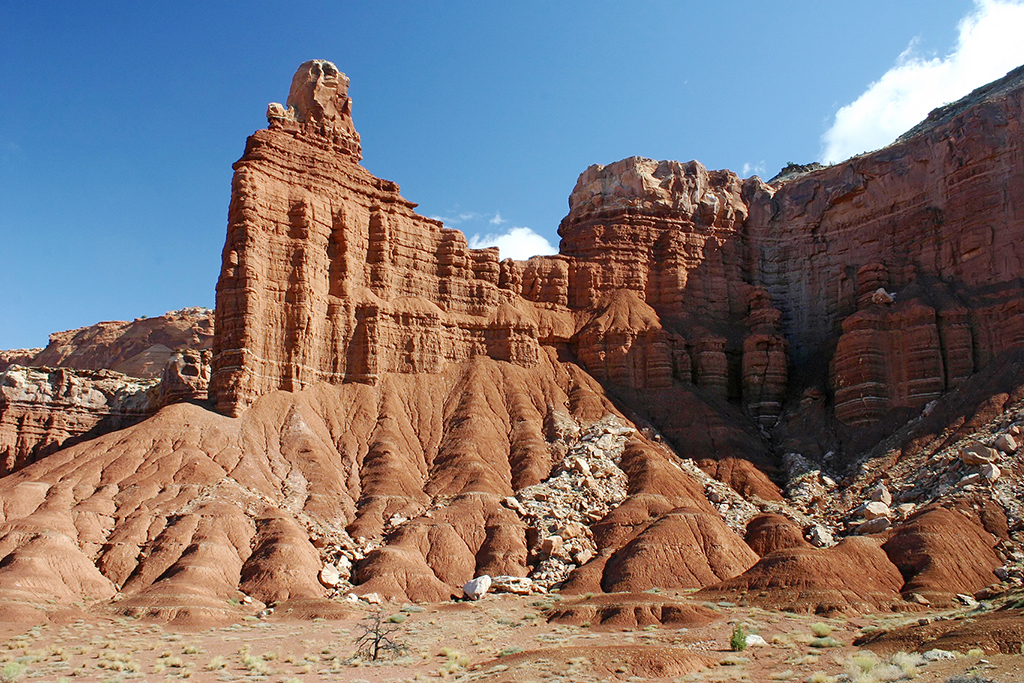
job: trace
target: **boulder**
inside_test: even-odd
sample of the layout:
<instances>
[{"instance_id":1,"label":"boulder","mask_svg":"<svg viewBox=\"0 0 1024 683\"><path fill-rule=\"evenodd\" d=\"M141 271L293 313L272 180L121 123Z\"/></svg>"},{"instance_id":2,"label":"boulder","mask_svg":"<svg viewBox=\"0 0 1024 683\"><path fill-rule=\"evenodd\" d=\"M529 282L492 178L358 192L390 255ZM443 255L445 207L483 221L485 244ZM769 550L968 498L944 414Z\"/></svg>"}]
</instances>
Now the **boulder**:
<instances>
[{"instance_id":1,"label":"boulder","mask_svg":"<svg viewBox=\"0 0 1024 683\"><path fill-rule=\"evenodd\" d=\"M875 304L886 305L894 303L894 296L889 293L883 288L879 288L872 294L871 301Z\"/></svg>"},{"instance_id":2,"label":"boulder","mask_svg":"<svg viewBox=\"0 0 1024 683\"><path fill-rule=\"evenodd\" d=\"M558 557L562 555L564 545L562 536L554 535L544 539L541 546L541 551L544 556L549 557Z\"/></svg>"},{"instance_id":3,"label":"boulder","mask_svg":"<svg viewBox=\"0 0 1024 683\"><path fill-rule=\"evenodd\" d=\"M520 577L505 575L491 577L490 589L494 592L499 592L523 595L530 595L533 591L533 580L527 577Z\"/></svg>"},{"instance_id":4,"label":"boulder","mask_svg":"<svg viewBox=\"0 0 1024 683\"><path fill-rule=\"evenodd\" d=\"M863 515L868 521L880 518L888 518L892 516L892 512L886 503L876 501L872 501L863 506Z\"/></svg>"},{"instance_id":5,"label":"boulder","mask_svg":"<svg viewBox=\"0 0 1024 683\"><path fill-rule=\"evenodd\" d=\"M747 647L764 647L768 646L768 644L763 637L757 634L747 634L745 638L745 642Z\"/></svg>"},{"instance_id":6,"label":"boulder","mask_svg":"<svg viewBox=\"0 0 1024 683\"><path fill-rule=\"evenodd\" d=\"M835 544L834 537L827 528L819 524L815 524L806 531L806 539L813 545L820 548L829 547Z\"/></svg>"},{"instance_id":7,"label":"boulder","mask_svg":"<svg viewBox=\"0 0 1024 683\"><path fill-rule=\"evenodd\" d=\"M904 503L896 506L895 510L897 514L902 517L906 517L910 515L916 508L916 504L912 503Z\"/></svg>"},{"instance_id":8,"label":"boulder","mask_svg":"<svg viewBox=\"0 0 1024 683\"><path fill-rule=\"evenodd\" d=\"M328 588L336 588L343 584L343 580L337 567L332 564L326 564L321 570L319 574L319 579L321 584Z\"/></svg>"},{"instance_id":9,"label":"boulder","mask_svg":"<svg viewBox=\"0 0 1024 683\"><path fill-rule=\"evenodd\" d=\"M999 436L994 443L995 448L1004 453L1010 454L1015 452L1019 447L1017 440L1012 434L1006 433Z\"/></svg>"},{"instance_id":10,"label":"boulder","mask_svg":"<svg viewBox=\"0 0 1024 683\"><path fill-rule=\"evenodd\" d=\"M474 600L479 600L487 593L492 583L491 577L487 575L481 575L467 582L463 587L463 591L467 599Z\"/></svg>"},{"instance_id":11,"label":"boulder","mask_svg":"<svg viewBox=\"0 0 1024 683\"><path fill-rule=\"evenodd\" d=\"M996 460L999 456L998 451L979 442L974 442L960 450L959 457L964 464L973 466L986 464Z\"/></svg>"},{"instance_id":12,"label":"boulder","mask_svg":"<svg viewBox=\"0 0 1024 683\"><path fill-rule=\"evenodd\" d=\"M891 493L883 483L879 483L868 491L867 496L870 501L880 502L887 506L891 506L893 501Z\"/></svg>"},{"instance_id":13,"label":"boulder","mask_svg":"<svg viewBox=\"0 0 1024 683\"><path fill-rule=\"evenodd\" d=\"M858 535L868 535L882 532L889 528L891 524L890 520L886 517L879 517L863 523L854 528L854 533Z\"/></svg>"},{"instance_id":14,"label":"boulder","mask_svg":"<svg viewBox=\"0 0 1024 683\"><path fill-rule=\"evenodd\" d=\"M982 465L979 472L981 478L989 482L995 482L1000 477L1001 473L1000 468L993 463L987 463Z\"/></svg>"}]
</instances>

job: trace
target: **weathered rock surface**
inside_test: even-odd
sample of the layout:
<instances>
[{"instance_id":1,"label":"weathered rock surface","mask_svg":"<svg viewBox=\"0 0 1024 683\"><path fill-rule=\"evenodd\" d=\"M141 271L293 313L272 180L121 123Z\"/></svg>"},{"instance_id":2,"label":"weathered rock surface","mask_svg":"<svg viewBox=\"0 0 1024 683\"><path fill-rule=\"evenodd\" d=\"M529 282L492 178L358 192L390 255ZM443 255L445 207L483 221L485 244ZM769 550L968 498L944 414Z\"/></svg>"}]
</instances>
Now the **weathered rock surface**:
<instances>
[{"instance_id":1,"label":"weathered rock surface","mask_svg":"<svg viewBox=\"0 0 1024 683\"><path fill-rule=\"evenodd\" d=\"M32 361L43 349L41 348L35 348L31 349L16 349L0 351L0 373L4 372L12 365L20 365L25 366L30 365Z\"/></svg>"},{"instance_id":2,"label":"weathered rock surface","mask_svg":"<svg viewBox=\"0 0 1024 683\"><path fill-rule=\"evenodd\" d=\"M773 513L766 513L756 517L748 524L744 540L758 556L762 557L773 551L801 547L810 547L810 543L804 538L800 527L791 520L781 515Z\"/></svg>"},{"instance_id":3,"label":"weathered rock surface","mask_svg":"<svg viewBox=\"0 0 1024 683\"><path fill-rule=\"evenodd\" d=\"M869 612L906 608L900 590L904 582L900 573L873 538L848 538L828 549L795 547L770 553L743 574L705 589L696 595L718 600L727 595L746 604L763 608L815 613Z\"/></svg>"},{"instance_id":4,"label":"weathered rock surface","mask_svg":"<svg viewBox=\"0 0 1024 683\"><path fill-rule=\"evenodd\" d=\"M269 128L252 134L235 169L210 358L208 315L183 311L163 323L108 323L56 336L40 359L123 368L164 380L146 396L156 414L141 424L57 451L0 480L0 600L103 601L120 591L122 612L185 621L229 619L237 596L324 613L327 598L436 601L452 598L474 577L493 576L540 591L561 585L564 593L688 589L757 606L823 612L916 608L905 597L967 592L983 581L1014 578L1020 518L1015 450L985 450L972 462L956 457L972 433L998 421L1003 434L1013 434L1005 411L1024 398L1024 370L988 384L976 380L1016 351L1024 328L1018 245L1024 243L1024 189L1023 72L977 94L897 145L829 168L794 168L770 184L690 163L631 158L584 171L570 197L559 256L500 261L497 249L469 250L465 236L415 212L396 185L362 169L347 80L331 63L315 59L299 67L286 103L268 106ZM974 526L938 525L927 496L974 504ZM33 460L20 439L40 418L10 412L11 469ZM47 377L14 385L56 405L75 382ZM626 620L663 622L675 607L643 604ZM971 550L960 553L940 535L947 526L968 534ZM56 547L67 556L56 569L38 559ZM980 467L997 459L1005 471L986 479ZM612 619L602 608L585 606L592 618ZM219 414L186 402L208 398ZM995 433L970 437L993 444Z\"/></svg>"},{"instance_id":5,"label":"weathered rock surface","mask_svg":"<svg viewBox=\"0 0 1024 683\"><path fill-rule=\"evenodd\" d=\"M22 365L38 367L64 367L85 370L110 370L136 378L159 379L175 351L190 349L200 351L212 348L213 338L213 312L206 308L193 307L170 312L158 317L137 319L129 322L115 321L98 323L92 326L51 334L48 346Z\"/></svg>"},{"instance_id":6,"label":"weathered rock surface","mask_svg":"<svg viewBox=\"0 0 1024 683\"><path fill-rule=\"evenodd\" d=\"M152 391L158 380L138 379L107 370L90 371L69 369L34 368L12 365L0 374L0 476L8 474L59 449L63 445L111 431L139 422L156 410Z\"/></svg>"},{"instance_id":7,"label":"weathered rock surface","mask_svg":"<svg viewBox=\"0 0 1024 683\"><path fill-rule=\"evenodd\" d=\"M963 593L971 595L998 580L993 571L1002 564L995 551L996 539L978 522L960 513L938 507L921 512L896 531L883 547L906 580L902 590L904 594L916 593L925 597L934 606L948 606L955 594Z\"/></svg>"},{"instance_id":8,"label":"weathered rock surface","mask_svg":"<svg viewBox=\"0 0 1024 683\"><path fill-rule=\"evenodd\" d=\"M209 381L213 332L212 310L192 307L153 318L141 318L131 322L103 322L89 327L52 334L47 348L3 352L0 373L0 475L5 474L75 441L92 437L136 423L166 404L187 400L206 401Z\"/></svg>"}]
</instances>

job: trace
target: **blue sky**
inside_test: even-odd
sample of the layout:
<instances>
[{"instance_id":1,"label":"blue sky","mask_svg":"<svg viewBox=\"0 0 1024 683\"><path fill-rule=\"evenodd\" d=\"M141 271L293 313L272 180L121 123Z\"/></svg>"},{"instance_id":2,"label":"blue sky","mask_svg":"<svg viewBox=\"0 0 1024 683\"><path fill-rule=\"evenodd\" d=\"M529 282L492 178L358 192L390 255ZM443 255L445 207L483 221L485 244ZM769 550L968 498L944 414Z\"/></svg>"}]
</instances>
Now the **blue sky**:
<instances>
[{"instance_id":1,"label":"blue sky","mask_svg":"<svg viewBox=\"0 0 1024 683\"><path fill-rule=\"evenodd\" d=\"M962 0L827 2L425 2L262 2L90 3L2 0L0 15L0 349L45 345L48 333L105 320L128 319L192 305L213 306L230 190L231 168L251 131L264 126L267 102L284 100L295 67L309 58L329 59L352 78L353 118L362 137L366 169L401 185L403 195L473 238L517 230L519 242L533 233L557 247L556 230L577 177L587 166L633 155L684 160L769 178L788 161L807 162L870 143L858 127L883 118L872 112L928 105L907 89L933 75L930 97L957 98L934 83L966 87L987 68L1007 69L987 51L978 56L961 43L999 45L992 33L964 34L963 17L987 17L1016 3ZM1007 15L985 25L1011 25Z\"/></svg>"}]
</instances>

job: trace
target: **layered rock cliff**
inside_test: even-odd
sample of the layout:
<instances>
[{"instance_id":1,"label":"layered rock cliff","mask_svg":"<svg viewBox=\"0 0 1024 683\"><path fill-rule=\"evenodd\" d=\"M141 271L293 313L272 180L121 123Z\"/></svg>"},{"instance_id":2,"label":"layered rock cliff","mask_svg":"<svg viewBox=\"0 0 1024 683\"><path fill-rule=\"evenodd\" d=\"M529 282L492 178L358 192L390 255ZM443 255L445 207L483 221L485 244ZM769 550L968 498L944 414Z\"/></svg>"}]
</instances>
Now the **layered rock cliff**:
<instances>
[{"instance_id":1,"label":"layered rock cliff","mask_svg":"<svg viewBox=\"0 0 1024 683\"><path fill-rule=\"evenodd\" d=\"M374 382L388 372L436 373L449 363L484 354L528 367L538 363L538 317L501 307L514 298L500 293L499 283L512 277L499 265L497 249L470 250L463 234L413 212L414 204L400 197L397 184L375 178L359 165L358 137L352 128L346 78L327 63L316 61L304 65L293 82L286 116L279 104L270 106L270 128L250 136L243 159L236 163L223 268L217 287L217 329L212 387L220 411L237 415L258 396L275 389L297 390L317 382ZM539 276L529 273L530 286ZM327 105L313 104L327 98Z\"/></svg>"},{"instance_id":2,"label":"layered rock cliff","mask_svg":"<svg viewBox=\"0 0 1024 683\"><path fill-rule=\"evenodd\" d=\"M156 411L150 392L159 381L134 378L108 370L88 371L65 369L32 368L15 365L0 373L0 476L5 475L80 439L92 437L129 426Z\"/></svg>"},{"instance_id":3,"label":"layered rock cliff","mask_svg":"<svg viewBox=\"0 0 1024 683\"><path fill-rule=\"evenodd\" d=\"M907 419L938 400L937 415L958 411L957 429L1008 430L1023 404L1024 366L1002 373L999 384L979 381L1019 345L1020 267L1014 249L1022 234L1021 109L1024 75L1019 72L941 113L909 139L829 168L791 169L772 184L688 163L631 158L584 171L570 197L559 256L501 261L496 249L470 250L463 235L417 213L395 185L363 170L346 77L327 61L301 65L286 103L268 106L268 128L251 135L235 170L217 302L209 396L220 415L196 405L169 405L141 424L59 451L0 480L0 543L9 553L0 565L0 600L25 600L27 594L103 600L120 590L125 613L174 617L185 612L222 618L242 593L265 603L319 599L342 591L418 600L446 599L475 574L510 575L575 592L697 587L775 607L825 611L913 608L911 592L948 600L942 576L961 576L956 590L978 590L1013 556L990 537L998 531L1011 549L1022 512L1012 504L1015 474L987 479L955 456L956 435ZM205 357L201 348L171 356L164 375L165 403L206 389ZM24 570L38 555L34 532L44 527L75 568L74 582L49 569L27 590ZM872 520L852 497L888 471L904 477ZM901 425L897 444L839 485L824 468L841 469ZM930 537L936 519L969 536L976 553L957 553ZM919 486L920 457L942 470ZM929 554L944 555L938 571L921 570ZM138 359L135 352L103 351L110 359ZM833 535L868 535L834 544Z\"/></svg>"},{"instance_id":4,"label":"layered rock cliff","mask_svg":"<svg viewBox=\"0 0 1024 683\"><path fill-rule=\"evenodd\" d=\"M211 349L213 342L214 313L207 308L193 307L168 312L161 316L124 321L101 322L91 326L51 334L48 345L30 358L23 358L22 365L37 367L62 367L83 370L108 370L139 378L159 378L174 353L185 348L200 351Z\"/></svg>"},{"instance_id":5,"label":"layered rock cliff","mask_svg":"<svg viewBox=\"0 0 1024 683\"><path fill-rule=\"evenodd\" d=\"M204 308L186 308L153 318L102 322L88 327L51 334L47 348L0 352L0 477L69 444L126 427L147 417L166 404L186 400L206 401L209 380L213 331L213 312Z\"/></svg>"}]
</instances>

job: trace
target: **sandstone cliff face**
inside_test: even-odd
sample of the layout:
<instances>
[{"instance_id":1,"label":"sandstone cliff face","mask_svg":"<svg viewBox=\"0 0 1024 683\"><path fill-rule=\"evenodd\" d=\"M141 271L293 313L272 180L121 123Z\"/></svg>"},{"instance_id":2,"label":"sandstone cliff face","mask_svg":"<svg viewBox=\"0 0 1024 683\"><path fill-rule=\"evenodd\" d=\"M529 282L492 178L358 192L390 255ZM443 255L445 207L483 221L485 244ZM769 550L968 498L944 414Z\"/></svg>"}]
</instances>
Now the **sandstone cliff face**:
<instances>
[{"instance_id":1,"label":"sandstone cliff face","mask_svg":"<svg viewBox=\"0 0 1024 683\"><path fill-rule=\"evenodd\" d=\"M139 421L153 412L155 408L151 391L158 381L134 378L107 370L91 371L29 368L15 365L0 374L0 476L5 475L57 450L66 443L126 427Z\"/></svg>"},{"instance_id":2,"label":"sandstone cliff face","mask_svg":"<svg viewBox=\"0 0 1024 683\"><path fill-rule=\"evenodd\" d=\"M377 179L359 166L358 138L351 127L350 106L344 87L325 91L314 73L325 68L317 61L300 67L288 99L294 108L289 118L270 117L270 128L250 136L243 159L236 163L223 268L217 288L217 330L212 388L219 410L235 415L262 393L280 388L294 391L317 382L375 382L387 372L438 373L446 364L485 354L530 368L539 358L537 315L505 307L516 299L498 286L503 281L535 289L537 298L553 298L548 282L557 277L557 265L513 269L499 264L497 249L470 250L463 234L416 214L394 183ZM330 95L335 101L312 106Z\"/></svg>"},{"instance_id":3,"label":"sandstone cliff face","mask_svg":"<svg viewBox=\"0 0 1024 683\"><path fill-rule=\"evenodd\" d=\"M47 348L0 352L0 401L0 473L7 474L67 444L126 427L154 413L159 407L180 401L206 401L210 372L213 325L212 311L204 308L188 308L152 318L141 318L131 322L114 321L52 334Z\"/></svg>"},{"instance_id":4,"label":"sandstone cliff face","mask_svg":"<svg viewBox=\"0 0 1024 683\"><path fill-rule=\"evenodd\" d=\"M15 349L0 351L0 372L3 372L12 365L28 365L44 349L40 348L34 348L32 349Z\"/></svg>"},{"instance_id":5,"label":"sandstone cliff face","mask_svg":"<svg viewBox=\"0 0 1024 683\"><path fill-rule=\"evenodd\" d=\"M346 77L327 61L301 65L286 103L268 106L269 128L251 136L235 171L217 303L211 373L198 318L178 321L193 343L175 346L108 326L56 337L47 351L61 362L126 363L155 374L153 358L163 353L161 387L127 397L82 383L78 375L17 370L0 410L0 438L14 474L0 480L0 543L9 553L0 565L0 601L54 593L62 601L127 596L118 606L128 614L220 614L240 591L260 601L315 600L331 594L317 579L321 568L331 567L339 590L418 600L447 600L474 574L511 574L571 592L702 588L715 597L757 593L756 604L821 612L902 608L909 574L934 551L949 560L911 578L928 587L966 568L973 589L1001 559L978 529L970 528L983 560L948 551L924 522L902 521L888 545L878 538L851 538L834 545L828 529L809 526L804 510L838 505L835 482L798 455L776 458L786 443L840 468L849 438L968 385L989 359L1019 344L1020 268L1013 249L1022 232L1019 118L1024 76L950 109L901 144L825 169L792 169L773 185L688 163L631 158L585 170L572 193L559 256L500 261L497 249L471 250L462 234L417 214L395 185L363 170ZM38 460L21 437L82 405L110 415L163 408L147 421ZM26 540L39 528L57 528L52 540L73 559L74 582L47 572L27 589L22 581L41 550ZM206 396L219 414L176 401ZM20 408L55 405L48 415ZM773 480L789 479L786 498Z\"/></svg>"},{"instance_id":6,"label":"sandstone cliff face","mask_svg":"<svg viewBox=\"0 0 1024 683\"><path fill-rule=\"evenodd\" d=\"M183 349L211 349L213 341L213 314L209 309L194 307L169 312L161 316L150 318L140 318L130 322L116 321L98 323L88 327L51 334L48 346L20 364L35 367L65 367L83 370L110 370L138 378L159 378L174 352Z\"/></svg>"},{"instance_id":7,"label":"sandstone cliff face","mask_svg":"<svg viewBox=\"0 0 1024 683\"><path fill-rule=\"evenodd\" d=\"M1024 74L1019 70L949 107L896 145L786 182L777 188L749 186L750 216L747 223L750 240L752 277L768 291L783 313L782 326L798 363L841 331L832 371L837 417L847 424L862 425L889 408L921 408L940 393L955 387L999 353L1019 344L1024 326L1021 310L1022 239L1024 220L1020 205L1024 170L1015 161L1024 143L1021 119ZM896 304L871 302L879 287L894 296Z\"/></svg>"}]
</instances>

